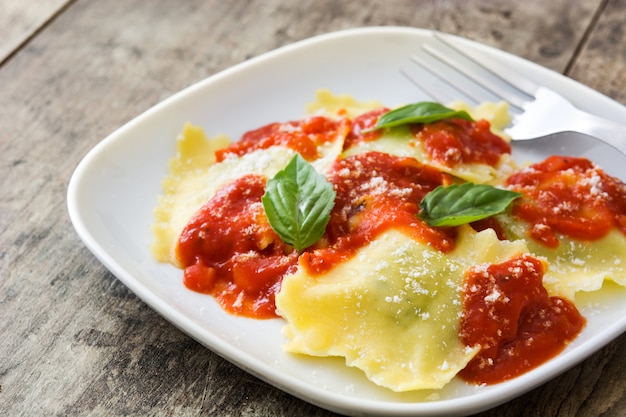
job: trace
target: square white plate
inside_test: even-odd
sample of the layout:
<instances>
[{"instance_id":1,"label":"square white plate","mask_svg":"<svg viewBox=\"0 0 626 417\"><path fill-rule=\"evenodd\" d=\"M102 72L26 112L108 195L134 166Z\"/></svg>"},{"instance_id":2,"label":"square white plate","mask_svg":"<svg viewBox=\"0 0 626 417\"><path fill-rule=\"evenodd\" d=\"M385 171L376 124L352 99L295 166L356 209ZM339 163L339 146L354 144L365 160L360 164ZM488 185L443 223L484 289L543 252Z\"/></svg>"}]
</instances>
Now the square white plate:
<instances>
[{"instance_id":1,"label":"square white plate","mask_svg":"<svg viewBox=\"0 0 626 417\"><path fill-rule=\"evenodd\" d=\"M299 357L283 353L282 319L264 321L233 317L220 309L211 297L189 291L181 283L182 272L171 266L157 263L149 253L150 226L168 161L175 153L175 140L186 121L202 126L210 137L222 132L235 139L246 131L274 121L284 121L301 118L306 104L313 100L316 89L327 88L337 94L349 93L359 100L376 99L390 106L430 99L402 76L399 69L409 65L409 57L433 36L431 32L414 28L376 27L337 32L303 41L252 59L191 86L154 107L119 129L101 142L81 161L70 182L68 190L68 208L74 227L86 245L107 268L145 302L168 320L213 351L260 378L294 395L319 406L344 414L402 416L468 415L496 406L534 388L586 358L626 330L626 290L611 285L609 291L581 297L579 307L589 323L582 333L562 354L540 367L511 381L487 387L477 387L455 380L444 389L436 392L395 393L371 384L360 371L346 367L342 360ZM619 120L626 120L626 108L602 95L558 74L517 57L464 39L452 38L460 47L516 68L532 79L559 91L580 108ZM570 154L585 154L616 176L625 159L597 144L573 147ZM513 154L522 157L543 158L555 151L543 145L535 149Z\"/></svg>"}]
</instances>

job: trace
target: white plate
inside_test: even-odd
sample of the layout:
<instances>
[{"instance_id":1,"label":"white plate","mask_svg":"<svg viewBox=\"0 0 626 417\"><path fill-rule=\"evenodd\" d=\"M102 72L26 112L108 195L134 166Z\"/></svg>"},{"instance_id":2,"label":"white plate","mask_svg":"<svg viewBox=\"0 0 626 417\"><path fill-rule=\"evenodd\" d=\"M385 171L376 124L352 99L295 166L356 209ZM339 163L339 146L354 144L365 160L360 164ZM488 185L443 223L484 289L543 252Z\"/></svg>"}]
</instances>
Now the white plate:
<instances>
[{"instance_id":1,"label":"white plate","mask_svg":"<svg viewBox=\"0 0 626 417\"><path fill-rule=\"evenodd\" d=\"M281 319L262 321L234 317L222 311L209 296L188 291L181 283L181 270L154 261L148 249L152 214L169 159L175 152L175 139L186 121L203 126L209 135L225 133L234 138L246 131L274 121L283 121L303 117L305 104L312 101L316 89L327 88L336 93L348 93L361 100L377 99L389 106L429 99L400 74L399 68L407 65L409 56L431 37L431 32L417 29L388 27L349 30L316 37L276 50L217 74L182 91L129 122L97 145L79 164L69 184L68 207L74 227L86 245L109 270L152 308L192 337L233 363L275 386L316 405L344 414L400 416L466 415L490 408L516 397L562 372L596 351L626 330L626 291L619 289L582 298L581 309L589 323L580 336L560 355L537 369L508 382L487 387L475 387L456 380L438 393L394 393L369 383L360 371L346 367L341 359L309 359L284 353ZM550 86L566 95L579 107L617 119L626 120L626 109L617 103L569 79L524 60L473 42L454 38L461 46L524 72L530 78ZM621 161L612 159L615 153L593 144L587 148L599 163L610 171L617 171ZM553 151L544 147L534 150L534 157L546 156Z\"/></svg>"}]
</instances>

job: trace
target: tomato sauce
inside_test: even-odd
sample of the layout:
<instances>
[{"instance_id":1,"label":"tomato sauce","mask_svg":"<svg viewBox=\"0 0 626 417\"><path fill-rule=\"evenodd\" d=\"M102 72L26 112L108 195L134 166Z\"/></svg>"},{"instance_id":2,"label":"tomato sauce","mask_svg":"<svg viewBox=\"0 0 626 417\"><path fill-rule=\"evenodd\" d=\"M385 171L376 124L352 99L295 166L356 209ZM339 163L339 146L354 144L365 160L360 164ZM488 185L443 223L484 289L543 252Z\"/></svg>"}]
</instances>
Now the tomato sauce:
<instances>
[{"instance_id":1,"label":"tomato sauce","mask_svg":"<svg viewBox=\"0 0 626 417\"><path fill-rule=\"evenodd\" d=\"M499 136L492 133L490 123L486 120L471 121L462 119L447 119L428 124L416 123L411 125L412 132L416 139L422 142L426 153L432 161L436 161L446 166L453 167L460 164L481 163L494 166L499 162L502 155L511 153L511 146ZM389 108L380 108L363 114L354 119L353 127L346 139L344 149L348 149L357 143L376 140L382 135L383 130L372 130L381 115L389 112ZM415 144L409 143L409 147Z\"/></svg>"},{"instance_id":2,"label":"tomato sauce","mask_svg":"<svg viewBox=\"0 0 626 417\"><path fill-rule=\"evenodd\" d=\"M390 111L385 107L377 109L362 114L353 119L353 125L344 142L344 151L361 142L374 141L381 137L382 133L381 129L372 130L376 124L380 116Z\"/></svg>"},{"instance_id":3,"label":"tomato sauce","mask_svg":"<svg viewBox=\"0 0 626 417\"><path fill-rule=\"evenodd\" d=\"M290 246L284 244L268 223L261 201L266 181L264 177L249 174L225 185L200 209L184 229L178 241L177 257L184 269L184 284L192 290L213 295L224 309L234 314L259 318L277 317L275 309L274 296L279 289L282 277L297 265L297 255Z\"/></svg>"},{"instance_id":4,"label":"tomato sauce","mask_svg":"<svg viewBox=\"0 0 626 417\"><path fill-rule=\"evenodd\" d=\"M366 245L383 232L392 228L399 229L421 242L428 244L446 253L453 248L456 228L432 228L418 218L419 203L426 194L438 186L449 182L449 176L433 168L423 165L412 158L399 157L377 152L368 152L337 161L328 175L328 180L332 183L337 194L334 207L321 246L305 253L300 262L312 273L324 273L338 263L350 257L360 248Z\"/></svg>"},{"instance_id":5,"label":"tomato sauce","mask_svg":"<svg viewBox=\"0 0 626 417\"><path fill-rule=\"evenodd\" d=\"M306 119L281 123L272 123L262 127L245 133L240 140L223 149L216 151L216 162L222 162L229 154L241 156L256 150L268 148L275 145L285 146L299 153L305 160L314 160L318 155L317 146L345 136L352 127L352 123L347 119L335 120L321 116L315 116Z\"/></svg>"},{"instance_id":6,"label":"tomato sauce","mask_svg":"<svg viewBox=\"0 0 626 417\"><path fill-rule=\"evenodd\" d=\"M569 342L577 336L585 324L585 320L573 304L563 298L549 297L542 284L543 264L534 257L523 255L502 263L471 268L466 277L464 287L465 301L460 333L461 340L468 346L481 345L480 351L460 373L461 377L469 382L480 384L492 384L507 380L533 369L561 352Z\"/></svg>"},{"instance_id":7,"label":"tomato sauce","mask_svg":"<svg viewBox=\"0 0 626 417\"><path fill-rule=\"evenodd\" d=\"M453 167L460 164L479 163L495 166L499 161L502 155L511 153L511 146L499 136L492 133L490 129L490 123L486 120L470 121L462 119L448 119L428 124L416 125L413 130L415 135L423 144L425 150L432 160L439 162L446 166Z\"/></svg>"},{"instance_id":8,"label":"tomato sauce","mask_svg":"<svg viewBox=\"0 0 626 417\"><path fill-rule=\"evenodd\" d=\"M610 176L584 158L553 156L540 163L535 164L512 175L506 182L509 188L524 194L524 198L514 204L512 214L530 223L532 238L548 247L554 248L559 246L558 233L580 240L593 240L602 238L614 227L626 234L626 186L620 180Z\"/></svg>"}]
</instances>

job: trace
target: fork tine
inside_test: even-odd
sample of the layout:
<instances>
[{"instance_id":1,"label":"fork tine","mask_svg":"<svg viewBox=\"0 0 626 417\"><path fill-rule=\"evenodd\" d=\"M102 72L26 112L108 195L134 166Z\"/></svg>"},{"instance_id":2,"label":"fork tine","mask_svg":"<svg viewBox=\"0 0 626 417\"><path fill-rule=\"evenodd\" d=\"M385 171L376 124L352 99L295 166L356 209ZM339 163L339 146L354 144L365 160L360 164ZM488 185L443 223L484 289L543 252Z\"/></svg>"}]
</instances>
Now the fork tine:
<instances>
[{"instance_id":1,"label":"fork tine","mask_svg":"<svg viewBox=\"0 0 626 417\"><path fill-rule=\"evenodd\" d=\"M496 62L491 62L487 65L466 52L449 40L444 34L437 32L433 32L433 37L441 44L445 45L449 51L453 51L458 58L452 58L451 54L443 54L436 49L429 45L424 44L422 48L425 52L475 83L479 85L501 98L509 102L509 104L523 111L523 107L526 102L534 99L534 95L539 86L531 81L505 67L500 65ZM493 77L497 78L505 84L507 88L503 88L494 81ZM462 64L458 57L460 57L464 60Z\"/></svg>"},{"instance_id":2,"label":"fork tine","mask_svg":"<svg viewBox=\"0 0 626 417\"><path fill-rule=\"evenodd\" d=\"M445 103L451 101L451 97L434 88L429 84L420 79L421 78L411 76L406 70L401 69L400 72L406 79L424 92L430 97L441 103ZM411 60L426 71L430 72L428 68L421 65L417 60Z\"/></svg>"},{"instance_id":3,"label":"fork tine","mask_svg":"<svg viewBox=\"0 0 626 417\"><path fill-rule=\"evenodd\" d=\"M534 97L537 90L540 86L529 79L522 76L518 73L503 65L496 61L489 63L489 67L464 51L457 45L446 39L447 35L439 32L433 32L433 37L439 41L474 63L476 65L503 81L516 90L525 94L530 97Z\"/></svg>"},{"instance_id":4,"label":"fork tine","mask_svg":"<svg viewBox=\"0 0 626 417\"><path fill-rule=\"evenodd\" d=\"M406 64L401 66L400 72L409 81L428 96L442 103L450 103L460 100L467 101L475 105L485 101L496 101L500 99L486 89L475 83L470 81L464 76L431 56L418 48L408 60Z\"/></svg>"},{"instance_id":5,"label":"fork tine","mask_svg":"<svg viewBox=\"0 0 626 417\"><path fill-rule=\"evenodd\" d=\"M440 90L435 89L432 85L421 79L416 77L412 77L404 72L402 73L412 82L432 97L442 102L450 101L447 96L441 93ZM443 82L450 85L450 81L440 73L415 57L411 57L411 61L422 69ZM481 100L474 98L477 96L462 84L455 84L454 88L468 97L474 99L478 104Z\"/></svg>"},{"instance_id":6,"label":"fork tine","mask_svg":"<svg viewBox=\"0 0 626 417\"><path fill-rule=\"evenodd\" d=\"M434 58L438 60L457 72L461 74L473 82L481 86L503 100L507 101L511 105L519 109L522 109L524 102L517 96L489 81L485 73L473 72L466 66L443 54L427 45L422 45L423 50ZM455 88L464 93L462 85L455 85ZM481 101L480 97L473 96L469 96L479 102Z\"/></svg>"}]
</instances>

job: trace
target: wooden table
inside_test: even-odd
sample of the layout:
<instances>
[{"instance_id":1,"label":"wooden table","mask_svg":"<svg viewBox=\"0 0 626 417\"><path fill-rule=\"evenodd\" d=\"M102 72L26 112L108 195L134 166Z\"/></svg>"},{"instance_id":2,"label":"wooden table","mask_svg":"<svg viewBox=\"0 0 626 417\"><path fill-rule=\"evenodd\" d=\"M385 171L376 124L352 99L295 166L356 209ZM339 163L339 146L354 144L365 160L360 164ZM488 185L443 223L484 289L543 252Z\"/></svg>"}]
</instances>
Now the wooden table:
<instances>
[{"instance_id":1,"label":"wooden table","mask_svg":"<svg viewBox=\"0 0 626 417\"><path fill-rule=\"evenodd\" d=\"M626 0L426 1L394 0L229 1L157 0L0 0L0 267L0 416L146 415L161 416L215 415L220 416L329 416L334 414L299 400L251 376L212 353L168 323L132 294L89 253L73 230L66 211L66 186L75 167L88 150L118 127L176 91L232 65L285 44L322 33L358 26L393 25L433 28L467 37L507 50L572 77L626 104ZM626 416L626 334L573 369L529 393L481 416Z\"/></svg>"}]
</instances>

